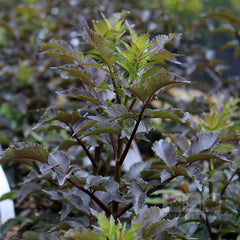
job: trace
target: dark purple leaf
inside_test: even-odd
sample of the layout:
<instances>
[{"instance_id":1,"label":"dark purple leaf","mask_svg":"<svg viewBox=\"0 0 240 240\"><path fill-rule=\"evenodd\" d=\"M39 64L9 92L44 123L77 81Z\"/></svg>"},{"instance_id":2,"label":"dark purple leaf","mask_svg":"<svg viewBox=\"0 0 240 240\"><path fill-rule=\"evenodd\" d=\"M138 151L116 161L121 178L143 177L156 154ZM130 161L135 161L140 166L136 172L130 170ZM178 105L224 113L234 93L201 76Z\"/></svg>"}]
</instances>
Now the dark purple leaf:
<instances>
[{"instance_id":1,"label":"dark purple leaf","mask_svg":"<svg viewBox=\"0 0 240 240\"><path fill-rule=\"evenodd\" d=\"M5 151L1 157L0 162L1 163L12 161L20 162L31 166L33 161L37 161L42 163L46 162L49 154L47 150L40 145L33 143L16 143L16 144L10 147Z\"/></svg>"},{"instance_id":2,"label":"dark purple leaf","mask_svg":"<svg viewBox=\"0 0 240 240\"><path fill-rule=\"evenodd\" d=\"M138 98L144 103L146 104L147 103L152 99L153 95L161 90L161 92L165 91L173 87L178 86L189 83L190 82L186 81L175 74L171 73L164 73L155 77L149 78L144 80L144 83L138 83L133 86L129 87L126 87L126 89Z\"/></svg>"},{"instance_id":3,"label":"dark purple leaf","mask_svg":"<svg viewBox=\"0 0 240 240\"><path fill-rule=\"evenodd\" d=\"M74 124L78 121L82 119L82 118L79 113L80 112L75 111L70 113L71 112L63 111L58 111L58 110L54 108L50 108L46 110L44 114L41 118L39 122L37 124L33 129L34 130L38 128L44 124L52 121L56 120L62 123L66 126L69 124L73 125Z\"/></svg>"},{"instance_id":4,"label":"dark purple leaf","mask_svg":"<svg viewBox=\"0 0 240 240\"><path fill-rule=\"evenodd\" d=\"M32 195L34 194L32 193L37 193L41 192L42 186L38 183L34 182L30 182L25 184L24 185L21 189L19 193L19 195L17 201L18 204L22 203L22 202L27 196Z\"/></svg>"},{"instance_id":5,"label":"dark purple leaf","mask_svg":"<svg viewBox=\"0 0 240 240\"><path fill-rule=\"evenodd\" d=\"M94 190L95 191L97 191L106 192L109 196L112 202L113 200L116 201L121 202L122 200L119 190L119 184L113 180L108 177L97 176L89 175L86 180L87 180L87 184L85 186Z\"/></svg>"},{"instance_id":6,"label":"dark purple leaf","mask_svg":"<svg viewBox=\"0 0 240 240\"><path fill-rule=\"evenodd\" d=\"M99 104L98 100L89 92L84 91L86 90L81 90L77 88L72 88L65 90L61 91L57 91L56 93L61 96L74 98L77 99L82 100L88 102L90 102L98 106Z\"/></svg>"},{"instance_id":7,"label":"dark purple leaf","mask_svg":"<svg viewBox=\"0 0 240 240\"><path fill-rule=\"evenodd\" d=\"M108 107L107 107L106 111L108 114L110 118L117 119L126 119L133 118L133 119L137 118L138 114L134 112L128 112L126 108L123 104L114 104L112 105Z\"/></svg>"},{"instance_id":8,"label":"dark purple leaf","mask_svg":"<svg viewBox=\"0 0 240 240\"><path fill-rule=\"evenodd\" d=\"M61 214L60 221L62 221L69 215L72 210L72 206L70 204L64 203L63 203L61 211Z\"/></svg>"},{"instance_id":9,"label":"dark purple leaf","mask_svg":"<svg viewBox=\"0 0 240 240\"><path fill-rule=\"evenodd\" d=\"M61 201L71 205L73 207L83 213L87 215L89 215L89 209L90 197L86 194L82 192L82 191L78 189L75 189L68 192L47 191L46 190L42 191L46 193L46 194L50 195L51 199Z\"/></svg>"},{"instance_id":10,"label":"dark purple leaf","mask_svg":"<svg viewBox=\"0 0 240 240\"><path fill-rule=\"evenodd\" d=\"M201 183L203 179L203 177L200 171L200 170L193 166L191 166L187 168L188 175L192 178L193 178L196 184L198 189L200 190L198 191L202 191L202 187L203 187L202 183Z\"/></svg>"},{"instance_id":11,"label":"dark purple leaf","mask_svg":"<svg viewBox=\"0 0 240 240\"><path fill-rule=\"evenodd\" d=\"M201 134L196 137L193 138L191 142L190 148L185 152L185 156L189 156L192 155L197 154L205 150L207 150L213 147L217 143L219 134L216 132L208 132L210 133L205 133Z\"/></svg>"},{"instance_id":12,"label":"dark purple leaf","mask_svg":"<svg viewBox=\"0 0 240 240\"><path fill-rule=\"evenodd\" d=\"M169 137L173 138L173 140L178 147L184 151L185 151L189 148L189 144L188 140L185 136L178 134L173 134Z\"/></svg>"},{"instance_id":13,"label":"dark purple leaf","mask_svg":"<svg viewBox=\"0 0 240 240\"><path fill-rule=\"evenodd\" d=\"M166 215L169 211L170 209L169 207L160 209L159 207L155 207L147 208L147 206L144 206L139 212L133 219L132 224L136 224L141 223L143 227L144 228L148 227L157 222L161 221Z\"/></svg>"},{"instance_id":14,"label":"dark purple leaf","mask_svg":"<svg viewBox=\"0 0 240 240\"><path fill-rule=\"evenodd\" d=\"M130 186L129 190L132 196L133 201L133 205L135 213L137 213L144 207L146 195L146 191L145 193L140 186L134 183Z\"/></svg>"},{"instance_id":15,"label":"dark purple leaf","mask_svg":"<svg viewBox=\"0 0 240 240\"><path fill-rule=\"evenodd\" d=\"M168 170L164 169L161 173L161 182L163 182L168 179L168 178L172 176L172 175Z\"/></svg>"},{"instance_id":16,"label":"dark purple leaf","mask_svg":"<svg viewBox=\"0 0 240 240\"><path fill-rule=\"evenodd\" d=\"M155 153L165 162L167 166L172 167L170 166L175 166L177 163L177 149L175 145L166 141L165 141L161 139L161 140L155 142L152 148Z\"/></svg>"},{"instance_id":17,"label":"dark purple leaf","mask_svg":"<svg viewBox=\"0 0 240 240\"><path fill-rule=\"evenodd\" d=\"M69 171L70 164L70 160L69 159L64 152L60 151L56 151L56 152L49 154L48 163L49 167L53 170L56 175L58 181L61 186L65 181L71 174L71 171Z\"/></svg>"},{"instance_id":18,"label":"dark purple leaf","mask_svg":"<svg viewBox=\"0 0 240 240\"><path fill-rule=\"evenodd\" d=\"M134 179L140 176L141 171L142 171L146 168L150 166L150 163L142 162L137 162L132 165L127 173L128 178Z\"/></svg>"},{"instance_id":19,"label":"dark purple leaf","mask_svg":"<svg viewBox=\"0 0 240 240\"><path fill-rule=\"evenodd\" d=\"M208 150L208 151L201 152L197 154L191 155L186 158L187 162L191 163L194 162L201 160L205 160L216 159L223 161L230 162L232 161L230 160L224 156L223 155L222 153L215 151Z\"/></svg>"},{"instance_id":20,"label":"dark purple leaf","mask_svg":"<svg viewBox=\"0 0 240 240\"><path fill-rule=\"evenodd\" d=\"M106 79L106 72L98 68L94 67L90 65L89 65L88 69L91 75L91 80L95 82L96 86L100 86Z\"/></svg>"},{"instance_id":21,"label":"dark purple leaf","mask_svg":"<svg viewBox=\"0 0 240 240\"><path fill-rule=\"evenodd\" d=\"M189 116L189 113L185 112L185 114L182 110L175 108L162 108L160 109L156 109L152 110L148 109L144 112L144 117L149 118L167 118L171 119L175 121L184 122L182 123L186 122Z\"/></svg>"}]
</instances>

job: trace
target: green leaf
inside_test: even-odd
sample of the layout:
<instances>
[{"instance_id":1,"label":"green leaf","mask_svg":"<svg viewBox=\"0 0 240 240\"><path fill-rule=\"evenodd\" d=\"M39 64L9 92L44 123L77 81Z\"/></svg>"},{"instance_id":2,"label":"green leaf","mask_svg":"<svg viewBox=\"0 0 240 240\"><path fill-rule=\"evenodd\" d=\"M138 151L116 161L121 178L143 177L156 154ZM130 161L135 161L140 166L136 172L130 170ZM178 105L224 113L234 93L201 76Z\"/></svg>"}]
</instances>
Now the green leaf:
<instances>
[{"instance_id":1,"label":"green leaf","mask_svg":"<svg viewBox=\"0 0 240 240\"><path fill-rule=\"evenodd\" d=\"M108 19L104 18L103 20L97 21L93 20L92 22L93 26L93 29L98 33L103 36L107 33L106 32L110 30L111 28L111 27L110 23Z\"/></svg>"},{"instance_id":2,"label":"green leaf","mask_svg":"<svg viewBox=\"0 0 240 240\"><path fill-rule=\"evenodd\" d=\"M40 234L37 233L32 231L27 231L23 233L22 240L40 240Z\"/></svg>"},{"instance_id":3,"label":"green leaf","mask_svg":"<svg viewBox=\"0 0 240 240\"><path fill-rule=\"evenodd\" d=\"M110 225L112 225L111 221L114 221L111 215L111 219L109 221L108 219L105 215L104 213L99 213L96 211L92 209L91 208L91 213L97 218L99 226L97 229L103 233L108 237L110 237L113 235L110 235Z\"/></svg>"},{"instance_id":4,"label":"green leaf","mask_svg":"<svg viewBox=\"0 0 240 240\"><path fill-rule=\"evenodd\" d=\"M91 44L105 57L110 57L111 55L109 46L107 41L103 36L96 32L92 30L87 26L86 28L85 35L87 41Z\"/></svg>"},{"instance_id":5,"label":"green leaf","mask_svg":"<svg viewBox=\"0 0 240 240\"><path fill-rule=\"evenodd\" d=\"M239 141L240 139L240 133L237 132L233 130L229 129L225 129L221 131L219 137L219 141L225 143L223 142Z\"/></svg>"},{"instance_id":6,"label":"green leaf","mask_svg":"<svg viewBox=\"0 0 240 240\"><path fill-rule=\"evenodd\" d=\"M48 152L43 146L33 143L22 143L20 142L8 148L2 155L0 161L1 164L6 162L13 161L20 162L28 165L32 165L33 161L37 161L41 163L45 163L47 161L49 153Z\"/></svg>"},{"instance_id":7,"label":"green leaf","mask_svg":"<svg viewBox=\"0 0 240 240\"><path fill-rule=\"evenodd\" d=\"M99 21L93 21L93 27L96 32L107 38L109 38L115 40L115 41L119 39L124 32L125 26L122 26L122 24L124 20L128 13L129 12L124 10L120 13L115 13L111 15L108 19L102 14L103 19Z\"/></svg>"},{"instance_id":8,"label":"green leaf","mask_svg":"<svg viewBox=\"0 0 240 240\"><path fill-rule=\"evenodd\" d=\"M126 19L126 22L125 22L128 29L129 30L132 42L134 42L135 43L137 39L137 37L138 37L136 32L133 28L128 22Z\"/></svg>"},{"instance_id":9,"label":"green leaf","mask_svg":"<svg viewBox=\"0 0 240 240\"><path fill-rule=\"evenodd\" d=\"M159 190L158 190L152 193L151 196L153 196L163 194L167 194L179 196L184 197L186 197L186 194L179 190L175 189L161 189Z\"/></svg>"},{"instance_id":10,"label":"green leaf","mask_svg":"<svg viewBox=\"0 0 240 240\"><path fill-rule=\"evenodd\" d=\"M136 235L141 226L141 224L133 224L128 231L129 232L125 232L126 228L126 224L122 225L120 221L119 221L116 225L115 220L111 214L110 219L107 218L104 214L105 213L99 213L96 211L95 210L91 209L92 214L97 218L99 226L99 227L96 228L106 236L99 236L100 238L98 239L102 239L121 240L119 239L126 240L134 240L136 239Z\"/></svg>"},{"instance_id":11,"label":"green leaf","mask_svg":"<svg viewBox=\"0 0 240 240\"><path fill-rule=\"evenodd\" d=\"M106 16L102 15L103 17L103 19L99 21L94 20L92 21L93 29L99 34L103 36L104 36L107 31L111 29L111 25L108 19L104 17Z\"/></svg>"},{"instance_id":12,"label":"green leaf","mask_svg":"<svg viewBox=\"0 0 240 240\"><path fill-rule=\"evenodd\" d=\"M128 73L132 73L131 72L133 68L132 66L134 61L126 61L124 58L122 61L118 61L118 64L126 70L127 70ZM129 57L131 57L133 56L128 54L126 55L123 55L124 53L123 51L119 52L125 57L128 57L126 56L129 55Z\"/></svg>"},{"instance_id":13,"label":"green leaf","mask_svg":"<svg viewBox=\"0 0 240 240\"><path fill-rule=\"evenodd\" d=\"M133 225L132 225L128 232L127 232L123 235L122 240L135 240L136 238L137 233L141 227L141 224L135 224Z\"/></svg>"},{"instance_id":14,"label":"green leaf","mask_svg":"<svg viewBox=\"0 0 240 240\"><path fill-rule=\"evenodd\" d=\"M207 126L211 129L209 130L214 130L217 126L219 122L220 116L220 114L216 112L212 114L206 114L205 117L205 122L209 125Z\"/></svg>"},{"instance_id":15,"label":"green leaf","mask_svg":"<svg viewBox=\"0 0 240 240\"><path fill-rule=\"evenodd\" d=\"M132 62L136 61L136 54L138 53L133 51L133 50L128 44L124 43L124 45L127 49L128 50L123 50L119 48L117 48L118 54L119 52L118 57L120 54L123 58L124 59L118 58L118 62L122 67L122 63L123 65L124 61L127 61L129 63L134 63Z\"/></svg>"},{"instance_id":16,"label":"green leaf","mask_svg":"<svg viewBox=\"0 0 240 240\"><path fill-rule=\"evenodd\" d=\"M66 234L67 239L82 240L99 240L100 238L100 237L97 233L93 232L87 232L83 233L79 233L71 234L70 236L69 232L67 236Z\"/></svg>"},{"instance_id":17,"label":"green leaf","mask_svg":"<svg viewBox=\"0 0 240 240\"><path fill-rule=\"evenodd\" d=\"M149 41L150 34L148 33L144 33L146 34L142 34L137 38L136 43L135 43L138 48L140 53L144 53L142 52L147 49L150 46Z\"/></svg>"},{"instance_id":18,"label":"green leaf","mask_svg":"<svg viewBox=\"0 0 240 240\"><path fill-rule=\"evenodd\" d=\"M149 198L146 198L145 203L147 204L156 205L165 204L166 202L162 197L158 197L152 198L153 197Z\"/></svg>"},{"instance_id":19,"label":"green leaf","mask_svg":"<svg viewBox=\"0 0 240 240\"><path fill-rule=\"evenodd\" d=\"M5 193L0 197L0 201L2 201L8 199L16 200L17 198L18 191L14 190L11 191L6 193Z\"/></svg>"}]
</instances>

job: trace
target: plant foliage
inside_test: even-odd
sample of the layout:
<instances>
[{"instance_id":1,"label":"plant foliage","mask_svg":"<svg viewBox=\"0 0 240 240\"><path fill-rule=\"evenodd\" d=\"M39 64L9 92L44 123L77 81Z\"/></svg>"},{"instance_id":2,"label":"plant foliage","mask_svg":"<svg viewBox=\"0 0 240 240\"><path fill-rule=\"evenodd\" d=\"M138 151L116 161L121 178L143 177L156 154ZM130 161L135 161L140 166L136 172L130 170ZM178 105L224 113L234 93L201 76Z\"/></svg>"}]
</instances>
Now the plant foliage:
<instances>
[{"instance_id":1,"label":"plant foliage","mask_svg":"<svg viewBox=\"0 0 240 240\"><path fill-rule=\"evenodd\" d=\"M207 104L207 109L202 117L197 116L197 125L190 117L195 114L192 104L189 112L171 99L168 90L191 83L168 67L174 65L178 69L180 55L168 49L172 42L181 41L181 34L162 34L152 37L150 33L139 34L131 20L127 19L130 13L126 11L114 13L108 18L103 14L101 20L90 22L84 21L83 30L79 36L79 43L77 48L63 40L52 40L41 45L40 50L44 58L48 56L57 59L53 72L59 73L62 80L56 89L56 95L64 103L41 109L42 117L34 126L31 141L26 143L21 142L13 144L2 153L0 163L19 162L25 164L30 171L23 181L17 201L19 205L27 198L51 199L51 204L58 202L59 217L53 224L41 230L51 239L110 239L114 240L149 239L178 239L215 238L230 239L239 236L239 162L238 154L239 128L239 114L238 109L239 99L223 98ZM25 59L18 67L19 71L15 76L21 86L31 89L31 80L38 71ZM153 158L133 163L129 157L134 141L150 145ZM221 18L236 28L231 28L231 37L238 38L236 32L238 19L223 9L208 16L217 19ZM199 64L216 80L221 79L220 63L206 59L208 64ZM30 22L39 10L22 5L16 9ZM200 66L192 60L186 75L191 74ZM26 239L37 238L39 234L27 230L23 236ZM150 139L149 134L160 129L161 133L160 139ZM9 222L7 227L25 220L21 217L14 222ZM34 215L28 216L32 223L39 224ZM169 7L181 12L176 5L173 1ZM199 1L194 1L198 7L198 12L203 7ZM235 43L235 56L238 57L238 47ZM203 56L197 52L195 60ZM7 117L7 109L0 109ZM5 30L9 27L0 22ZM162 121L157 126L155 119ZM127 161L130 169L124 168ZM155 102L161 103L157 108ZM194 58L190 54L189 61ZM152 202L156 206L149 206ZM17 116L22 114L16 111ZM215 32L221 31L220 27ZM50 216L55 219L55 215Z\"/></svg>"}]
</instances>

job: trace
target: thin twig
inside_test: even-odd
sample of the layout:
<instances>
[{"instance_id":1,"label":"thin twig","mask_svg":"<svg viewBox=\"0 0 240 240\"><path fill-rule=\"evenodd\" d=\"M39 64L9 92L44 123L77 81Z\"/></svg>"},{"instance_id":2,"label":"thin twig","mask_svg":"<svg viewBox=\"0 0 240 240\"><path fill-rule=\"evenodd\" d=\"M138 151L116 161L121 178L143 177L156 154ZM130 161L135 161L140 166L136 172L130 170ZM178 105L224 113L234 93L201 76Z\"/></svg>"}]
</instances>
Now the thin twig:
<instances>
[{"instance_id":1,"label":"thin twig","mask_svg":"<svg viewBox=\"0 0 240 240\"><path fill-rule=\"evenodd\" d=\"M232 175L225 186L224 187L221 192L220 196L220 200L222 200L224 194L228 186L231 182L233 178L238 172L239 169L237 169Z\"/></svg>"},{"instance_id":2,"label":"thin twig","mask_svg":"<svg viewBox=\"0 0 240 240\"><path fill-rule=\"evenodd\" d=\"M74 136L75 140L76 139L79 144L83 149L90 160L92 164L93 168L97 168L97 164L94 158L88 149L85 145L83 141L77 137L76 133ZM67 124L69 127L71 131L72 136L74 133L74 131L71 125L69 124Z\"/></svg>"},{"instance_id":3,"label":"thin twig","mask_svg":"<svg viewBox=\"0 0 240 240\"><path fill-rule=\"evenodd\" d=\"M172 180L178 176L180 175L175 175L173 176L172 176L165 180L165 181L158 185L153 187L147 191L147 196L149 196L154 192L158 190L163 188L166 184L170 183Z\"/></svg>"},{"instance_id":4,"label":"thin twig","mask_svg":"<svg viewBox=\"0 0 240 240\"><path fill-rule=\"evenodd\" d=\"M210 237L211 240L214 240L215 239L211 229L209 220L208 215L208 213L204 211L206 216L206 224Z\"/></svg>"},{"instance_id":5,"label":"thin twig","mask_svg":"<svg viewBox=\"0 0 240 240\"><path fill-rule=\"evenodd\" d=\"M68 177L67 181L77 188L85 193L93 199L102 209L103 210L105 211L108 216L112 215L112 213L110 209L98 198L91 192L83 187L83 186L74 181L73 179L69 178Z\"/></svg>"},{"instance_id":6,"label":"thin twig","mask_svg":"<svg viewBox=\"0 0 240 240\"><path fill-rule=\"evenodd\" d=\"M133 99L128 108L127 111L130 112L134 106L137 101L136 97L135 99Z\"/></svg>"},{"instance_id":7,"label":"thin twig","mask_svg":"<svg viewBox=\"0 0 240 240\"><path fill-rule=\"evenodd\" d=\"M154 192L158 190L163 188L166 184L170 183L174 178L178 176L179 175L175 175L173 176L172 176L167 179L162 183L159 185L153 187L147 191L147 196L149 196ZM129 203L119 210L117 214L117 218L121 217L123 214L133 207L133 202L131 202Z\"/></svg>"},{"instance_id":8,"label":"thin twig","mask_svg":"<svg viewBox=\"0 0 240 240\"><path fill-rule=\"evenodd\" d=\"M118 162L120 166L122 165L128 153L131 146L131 144L134 138L137 131L139 125L142 119L143 114L146 107L146 105L143 105L143 106L137 121L131 135L129 140L128 141L121 157Z\"/></svg>"},{"instance_id":9,"label":"thin twig","mask_svg":"<svg viewBox=\"0 0 240 240\"><path fill-rule=\"evenodd\" d=\"M123 214L133 207L133 202L131 202L129 203L122 208L118 211L117 218L121 217Z\"/></svg>"},{"instance_id":10,"label":"thin twig","mask_svg":"<svg viewBox=\"0 0 240 240\"><path fill-rule=\"evenodd\" d=\"M116 142L113 136L113 134L109 134L111 142L111 144L113 148L115 159L117 159L117 154L118 156L117 151L117 147Z\"/></svg>"}]
</instances>

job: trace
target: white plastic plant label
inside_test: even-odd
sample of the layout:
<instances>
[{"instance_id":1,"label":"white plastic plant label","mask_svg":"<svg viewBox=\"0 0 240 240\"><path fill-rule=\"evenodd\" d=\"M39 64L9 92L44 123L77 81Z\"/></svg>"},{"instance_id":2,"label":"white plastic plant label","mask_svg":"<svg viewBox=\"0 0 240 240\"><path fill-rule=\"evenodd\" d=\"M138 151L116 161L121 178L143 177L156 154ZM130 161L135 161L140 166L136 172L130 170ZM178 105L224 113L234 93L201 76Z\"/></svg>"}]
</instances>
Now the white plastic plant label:
<instances>
[{"instance_id":1,"label":"white plastic plant label","mask_svg":"<svg viewBox=\"0 0 240 240\"><path fill-rule=\"evenodd\" d=\"M13 218L15 217L15 213L14 204L12 200L7 199L7 200L0 201L0 225L6 222L8 219ZM1 164L0 166L0 197L4 194L10 191L10 188L5 174L3 170Z\"/></svg>"}]
</instances>

